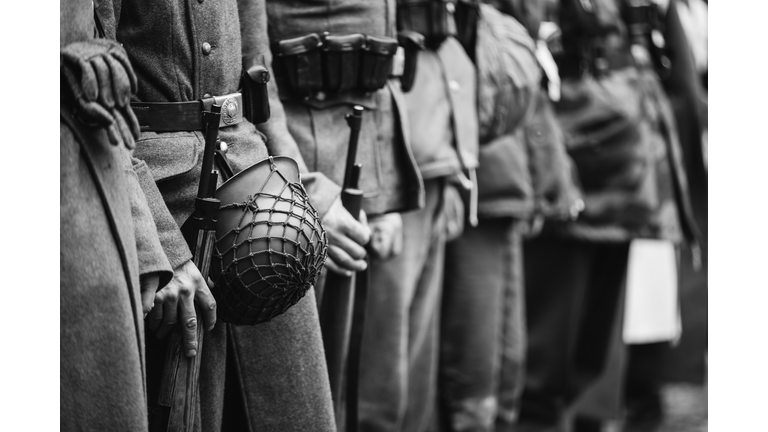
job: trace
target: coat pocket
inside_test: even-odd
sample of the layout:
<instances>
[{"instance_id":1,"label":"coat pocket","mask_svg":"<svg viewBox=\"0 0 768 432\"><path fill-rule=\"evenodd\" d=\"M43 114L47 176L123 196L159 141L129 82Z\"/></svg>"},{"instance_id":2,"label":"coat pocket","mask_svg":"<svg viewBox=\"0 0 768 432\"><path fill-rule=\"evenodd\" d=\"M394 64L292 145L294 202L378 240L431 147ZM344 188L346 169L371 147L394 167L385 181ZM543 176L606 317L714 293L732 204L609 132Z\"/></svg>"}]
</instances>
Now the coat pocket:
<instances>
[{"instance_id":1,"label":"coat pocket","mask_svg":"<svg viewBox=\"0 0 768 432\"><path fill-rule=\"evenodd\" d=\"M177 132L163 133L147 132L142 134L134 152L134 157L146 162L155 181L158 182L172 178L190 171L196 166L203 143L201 135L194 132Z\"/></svg>"}]
</instances>

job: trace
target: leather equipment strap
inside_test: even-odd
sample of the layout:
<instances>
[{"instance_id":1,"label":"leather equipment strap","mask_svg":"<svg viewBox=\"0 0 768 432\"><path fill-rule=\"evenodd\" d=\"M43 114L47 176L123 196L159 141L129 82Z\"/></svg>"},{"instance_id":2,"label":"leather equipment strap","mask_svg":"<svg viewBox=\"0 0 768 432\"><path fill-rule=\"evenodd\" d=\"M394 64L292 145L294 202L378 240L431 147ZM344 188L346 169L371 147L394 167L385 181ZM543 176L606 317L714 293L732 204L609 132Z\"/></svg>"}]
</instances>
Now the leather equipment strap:
<instances>
[{"instance_id":1,"label":"leather equipment strap","mask_svg":"<svg viewBox=\"0 0 768 432\"><path fill-rule=\"evenodd\" d=\"M169 132L176 131L202 131L204 127L202 113L207 110L215 103L222 106L221 113L220 128L234 125L243 121L243 101L241 93L233 93L228 95L209 97L198 101L180 102L133 102L131 106L139 122L141 131Z\"/></svg>"}]
</instances>

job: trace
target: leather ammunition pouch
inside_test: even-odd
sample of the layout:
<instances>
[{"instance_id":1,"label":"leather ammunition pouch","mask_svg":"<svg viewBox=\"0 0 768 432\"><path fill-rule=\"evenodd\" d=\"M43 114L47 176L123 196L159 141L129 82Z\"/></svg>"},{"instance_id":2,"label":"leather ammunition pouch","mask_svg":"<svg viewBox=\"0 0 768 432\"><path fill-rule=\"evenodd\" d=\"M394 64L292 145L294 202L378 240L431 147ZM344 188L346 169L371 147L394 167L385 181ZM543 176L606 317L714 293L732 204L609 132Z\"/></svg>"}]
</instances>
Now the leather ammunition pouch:
<instances>
[{"instance_id":1,"label":"leather ammunition pouch","mask_svg":"<svg viewBox=\"0 0 768 432\"><path fill-rule=\"evenodd\" d=\"M281 89L286 88L292 95L306 98L318 92L335 93L356 92L371 93L384 87L389 77L394 76L393 71L400 69L395 66L395 56L398 49L398 41L392 38L372 36L363 34L337 35L312 33L301 37L279 41L273 46L275 75Z\"/></svg>"},{"instance_id":2,"label":"leather ammunition pouch","mask_svg":"<svg viewBox=\"0 0 768 432\"><path fill-rule=\"evenodd\" d=\"M398 32L398 42L403 49L404 59L403 71L400 77L401 87L403 92L409 92L413 85L416 75L418 60L418 52L425 49L425 39L423 35L414 31L406 30Z\"/></svg>"},{"instance_id":3,"label":"leather ammunition pouch","mask_svg":"<svg viewBox=\"0 0 768 432\"><path fill-rule=\"evenodd\" d=\"M365 36L359 33L348 35L328 35L324 38L323 47L323 70L324 90L331 93L345 92L353 90L358 87L360 61L363 48L365 45Z\"/></svg>"},{"instance_id":4,"label":"leather ammunition pouch","mask_svg":"<svg viewBox=\"0 0 768 432\"><path fill-rule=\"evenodd\" d=\"M456 36L457 30L454 15L456 9L455 0L398 0L397 9L397 27L399 31L408 30L422 34L425 38L426 45L432 49L437 49L448 36Z\"/></svg>"},{"instance_id":5,"label":"leather ammunition pouch","mask_svg":"<svg viewBox=\"0 0 768 432\"><path fill-rule=\"evenodd\" d=\"M252 58L244 58L243 71L241 80L241 84L243 97L243 114L246 119L254 124L258 124L266 122L270 116L270 110L267 84L270 79L270 73L262 63L254 62Z\"/></svg>"},{"instance_id":6,"label":"leather ammunition pouch","mask_svg":"<svg viewBox=\"0 0 768 432\"><path fill-rule=\"evenodd\" d=\"M279 87L283 88L287 87L295 95L307 96L323 90L322 53L322 40L318 34L313 33L305 36L279 41L274 50L274 68Z\"/></svg>"}]
</instances>

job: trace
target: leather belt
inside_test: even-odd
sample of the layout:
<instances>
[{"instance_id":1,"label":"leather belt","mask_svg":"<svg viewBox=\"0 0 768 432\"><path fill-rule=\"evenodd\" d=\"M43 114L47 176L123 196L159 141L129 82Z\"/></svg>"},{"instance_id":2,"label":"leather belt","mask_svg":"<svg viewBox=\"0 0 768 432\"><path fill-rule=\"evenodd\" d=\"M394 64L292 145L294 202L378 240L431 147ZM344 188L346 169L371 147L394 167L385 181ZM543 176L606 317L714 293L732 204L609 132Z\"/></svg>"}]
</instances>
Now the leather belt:
<instances>
[{"instance_id":1,"label":"leather belt","mask_svg":"<svg viewBox=\"0 0 768 432\"><path fill-rule=\"evenodd\" d=\"M130 103L139 122L141 131L169 132L174 131L202 131L204 127L201 112L209 110L214 103L222 106L221 113L220 128L231 126L243 121L243 103L241 93L234 93L226 95L210 97L195 101L183 102L138 102Z\"/></svg>"}]
</instances>

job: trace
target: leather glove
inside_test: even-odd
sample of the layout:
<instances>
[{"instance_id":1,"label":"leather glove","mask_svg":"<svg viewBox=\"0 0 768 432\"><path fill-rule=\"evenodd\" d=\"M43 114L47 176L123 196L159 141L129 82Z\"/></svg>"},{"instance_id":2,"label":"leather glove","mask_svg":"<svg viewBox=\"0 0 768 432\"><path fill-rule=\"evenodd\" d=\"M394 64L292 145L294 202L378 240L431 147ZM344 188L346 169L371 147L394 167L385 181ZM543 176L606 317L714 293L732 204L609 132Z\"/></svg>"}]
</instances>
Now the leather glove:
<instances>
[{"instance_id":1,"label":"leather glove","mask_svg":"<svg viewBox=\"0 0 768 432\"><path fill-rule=\"evenodd\" d=\"M114 145L122 144L132 150L135 146L135 140L140 136L139 123L130 106L131 97L137 91L137 80L124 49L115 41L104 39L94 39L65 45L60 52L60 74L62 89L73 104L78 118L83 122L106 128L110 142Z\"/></svg>"},{"instance_id":2,"label":"leather glove","mask_svg":"<svg viewBox=\"0 0 768 432\"><path fill-rule=\"evenodd\" d=\"M372 217L369 223L372 233L371 237L370 250L372 258L382 260L386 260L394 257L400 254L403 249L403 224L401 215L398 213L388 213L383 215Z\"/></svg>"},{"instance_id":3,"label":"leather glove","mask_svg":"<svg viewBox=\"0 0 768 432\"><path fill-rule=\"evenodd\" d=\"M460 192L454 184L448 184L444 189L443 194L444 206L443 211L446 219L445 220L446 241L449 242L455 240L460 237L464 230L464 223L466 217L464 203Z\"/></svg>"}]
</instances>

